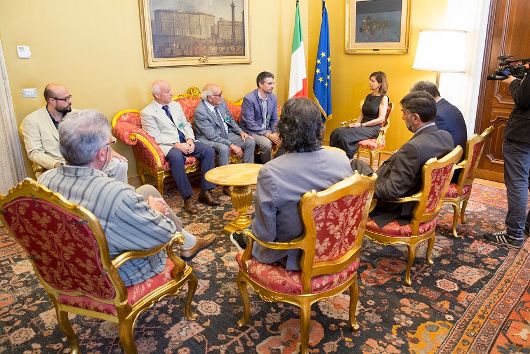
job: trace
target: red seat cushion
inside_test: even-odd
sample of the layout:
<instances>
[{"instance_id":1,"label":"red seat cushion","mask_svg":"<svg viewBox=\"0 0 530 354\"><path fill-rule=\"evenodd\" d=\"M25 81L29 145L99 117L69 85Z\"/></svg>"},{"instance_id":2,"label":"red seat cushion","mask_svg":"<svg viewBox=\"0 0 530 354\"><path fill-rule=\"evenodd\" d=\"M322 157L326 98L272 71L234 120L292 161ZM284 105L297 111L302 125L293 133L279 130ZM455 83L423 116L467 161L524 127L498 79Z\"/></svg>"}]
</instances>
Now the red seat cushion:
<instances>
[{"instance_id":1,"label":"red seat cushion","mask_svg":"<svg viewBox=\"0 0 530 354\"><path fill-rule=\"evenodd\" d=\"M370 150L374 150L378 148L378 146L377 139L367 139L359 142L358 145L361 148L369 149Z\"/></svg>"},{"instance_id":2,"label":"red seat cushion","mask_svg":"<svg viewBox=\"0 0 530 354\"><path fill-rule=\"evenodd\" d=\"M174 265L168 257L166 263L162 272L140 283L127 287L128 304L133 305L138 301L155 289L167 283L173 279L171 271L174 267ZM85 296L77 296L59 295L59 301L63 304L86 309L105 313L113 315L117 315L116 309L114 305L103 303Z\"/></svg>"},{"instance_id":3,"label":"red seat cushion","mask_svg":"<svg viewBox=\"0 0 530 354\"><path fill-rule=\"evenodd\" d=\"M454 198L458 197L457 188L458 188L457 184L453 183L451 183L445 195L445 198ZM468 196L470 193L472 189L472 186L470 185L466 185L463 189L463 194L464 196Z\"/></svg>"},{"instance_id":4,"label":"red seat cushion","mask_svg":"<svg viewBox=\"0 0 530 354\"><path fill-rule=\"evenodd\" d=\"M369 218L367 223L366 230L369 231L380 234L383 234L390 237L407 237L412 235L412 232L410 224L405 225L401 225L395 220L391 222L383 227L379 227L372 218ZM420 224L419 229L419 234L422 235L433 230L436 226L436 218L431 221Z\"/></svg>"},{"instance_id":5,"label":"red seat cushion","mask_svg":"<svg viewBox=\"0 0 530 354\"><path fill-rule=\"evenodd\" d=\"M301 272L287 271L282 265L276 264L267 264L261 263L252 258L247 261L248 274L252 280L264 287L273 291L286 294L302 294ZM339 273L335 274L316 276L311 279L311 293L320 293L334 288L344 283L353 277L359 266L359 260L351 263L348 267ZM241 270L241 254L235 256Z\"/></svg>"}]
</instances>

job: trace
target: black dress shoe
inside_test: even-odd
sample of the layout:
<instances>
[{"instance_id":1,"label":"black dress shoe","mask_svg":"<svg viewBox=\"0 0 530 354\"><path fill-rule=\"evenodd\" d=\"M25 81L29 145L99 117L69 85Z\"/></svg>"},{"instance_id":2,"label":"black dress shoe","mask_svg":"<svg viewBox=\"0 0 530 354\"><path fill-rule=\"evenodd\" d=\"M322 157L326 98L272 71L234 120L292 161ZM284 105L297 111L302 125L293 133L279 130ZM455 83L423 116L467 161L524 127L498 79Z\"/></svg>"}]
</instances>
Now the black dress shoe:
<instances>
[{"instance_id":1,"label":"black dress shoe","mask_svg":"<svg viewBox=\"0 0 530 354\"><path fill-rule=\"evenodd\" d=\"M220 204L220 202L212 196L210 191L203 191L199 194L198 201L199 201L211 206L219 206Z\"/></svg>"},{"instance_id":2,"label":"black dress shoe","mask_svg":"<svg viewBox=\"0 0 530 354\"><path fill-rule=\"evenodd\" d=\"M189 214L196 214L198 211L196 206L192 198L193 197L189 197L185 199L184 200L184 205L183 209Z\"/></svg>"},{"instance_id":3,"label":"black dress shoe","mask_svg":"<svg viewBox=\"0 0 530 354\"><path fill-rule=\"evenodd\" d=\"M215 234L211 234L203 238L197 238L195 246L187 250L181 250L180 253L180 258L186 261L190 260L194 257L203 249L207 247L212 244L215 240L216 239L216 235Z\"/></svg>"}]
</instances>

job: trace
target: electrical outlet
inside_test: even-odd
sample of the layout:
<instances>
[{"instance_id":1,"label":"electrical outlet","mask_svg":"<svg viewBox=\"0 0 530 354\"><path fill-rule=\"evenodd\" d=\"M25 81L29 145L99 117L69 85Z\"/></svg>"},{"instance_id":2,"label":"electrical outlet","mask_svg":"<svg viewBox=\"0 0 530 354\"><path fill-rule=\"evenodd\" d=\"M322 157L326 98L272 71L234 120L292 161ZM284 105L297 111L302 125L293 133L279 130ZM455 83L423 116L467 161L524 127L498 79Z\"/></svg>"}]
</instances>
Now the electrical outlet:
<instances>
[{"instance_id":1,"label":"electrical outlet","mask_svg":"<svg viewBox=\"0 0 530 354\"><path fill-rule=\"evenodd\" d=\"M22 97L27 98L33 98L37 97L37 89L35 88L23 88L22 91Z\"/></svg>"}]
</instances>

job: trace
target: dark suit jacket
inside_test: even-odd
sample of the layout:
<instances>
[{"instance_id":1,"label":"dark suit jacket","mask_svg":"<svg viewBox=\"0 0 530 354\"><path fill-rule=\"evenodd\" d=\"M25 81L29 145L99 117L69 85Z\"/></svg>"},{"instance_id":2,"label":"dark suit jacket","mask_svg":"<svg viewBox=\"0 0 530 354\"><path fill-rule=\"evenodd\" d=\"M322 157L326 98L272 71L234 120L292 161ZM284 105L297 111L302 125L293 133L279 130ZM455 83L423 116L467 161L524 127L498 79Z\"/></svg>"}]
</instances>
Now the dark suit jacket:
<instances>
[{"instance_id":1,"label":"dark suit jacket","mask_svg":"<svg viewBox=\"0 0 530 354\"><path fill-rule=\"evenodd\" d=\"M465 152L467 137L467 130L464 118L461 112L458 108L442 98L436 103L437 111L435 121L436 125L440 130L444 130L450 133L453 138L454 146L460 145ZM463 153L462 159L466 156Z\"/></svg>"},{"instance_id":2,"label":"dark suit jacket","mask_svg":"<svg viewBox=\"0 0 530 354\"><path fill-rule=\"evenodd\" d=\"M265 135L266 132L276 132L276 124L278 119L277 108L277 97L273 94L269 94L267 100L267 117L269 117L269 123L264 130L262 129L263 119L262 106L258 94L258 90L256 89L245 96L243 100L241 113L240 126L245 132L250 134Z\"/></svg>"},{"instance_id":3,"label":"dark suit jacket","mask_svg":"<svg viewBox=\"0 0 530 354\"><path fill-rule=\"evenodd\" d=\"M226 123L228 127L228 132L227 134L222 123L215 113L209 109L203 100L201 100L194 113L194 128L196 139L204 142L206 140L224 144L228 146L232 144L228 138L228 134L233 134L240 135L242 130L234 120L224 101L218 106L218 110Z\"/></svg>"},{"instance_id":4,"label":"dark suit jacket","mask_svg":"<svg viewBox=\"0 0 530 354\"><path fill-rule=\"evenodd\" d=\"M410 219L412 212L415 203L397 204L388 202L404 196L409 196L420 191L422 182L422 168L426 161L433 157L440 158L450 152L454 147L453 139L449 133L438 129L434 124L418 132L382 165L377 172L378 176L376 182L374 196L378 201L376 207L370 215L379 226L383 226L397 219L401 223L407 223Z\"/></svg>"}]
</instances>

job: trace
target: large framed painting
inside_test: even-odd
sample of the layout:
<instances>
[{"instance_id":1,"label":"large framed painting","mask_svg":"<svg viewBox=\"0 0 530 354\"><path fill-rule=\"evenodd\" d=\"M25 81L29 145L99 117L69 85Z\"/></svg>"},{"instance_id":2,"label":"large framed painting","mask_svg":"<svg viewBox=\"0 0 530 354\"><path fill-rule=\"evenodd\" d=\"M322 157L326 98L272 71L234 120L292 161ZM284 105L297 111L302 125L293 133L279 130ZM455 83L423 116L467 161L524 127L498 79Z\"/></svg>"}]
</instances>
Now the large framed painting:
<instances>
[{"instance_id":1,"label":"large framed painting","mask_svg":"<svg viewBox=\"0 0 530 354\"><path fill-rule=\"evenodd\" d=\"M149 68L188 65L200 65L250 63L248 0L139 0L145 66Z\"/></svg>"},{"instance_id":2,"label":"large framed painting","mask_svg":"<svg viewBox=\"0 0 530 354\"><path fill-rule=\"evenodd\" d=\"M403 54L407 53L408 47L410 4L410 0L346 0L346 19L345 52L355 54Z\"/></svg>"}]
</instances>

